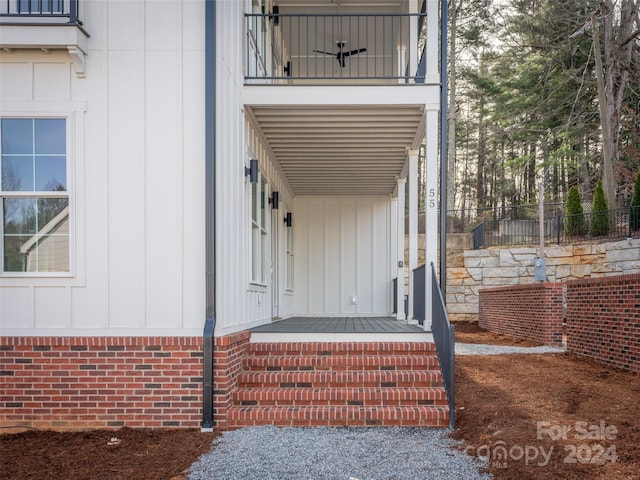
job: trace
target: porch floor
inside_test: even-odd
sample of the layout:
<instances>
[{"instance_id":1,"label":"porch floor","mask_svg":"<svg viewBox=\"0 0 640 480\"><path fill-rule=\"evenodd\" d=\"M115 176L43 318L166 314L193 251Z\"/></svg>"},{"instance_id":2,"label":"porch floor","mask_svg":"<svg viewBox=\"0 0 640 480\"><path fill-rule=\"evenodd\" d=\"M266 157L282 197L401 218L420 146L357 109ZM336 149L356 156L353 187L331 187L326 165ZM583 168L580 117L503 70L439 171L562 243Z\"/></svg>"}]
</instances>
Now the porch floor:
<instances>
[{"instance_id":1,"label":"porch floor","mask_svg":"<svg viewBox=\"0 0 640 480\"><path fill-rule=\"evenodd\" d=\"M278 321L251 329L252 335L252 341L275 341L279 340L290 341L422 341L428 340L425 336L430 336L430 332L425 332L420 325L411 325L390 317L294 317Z\"/></svg>"}]
</instances>

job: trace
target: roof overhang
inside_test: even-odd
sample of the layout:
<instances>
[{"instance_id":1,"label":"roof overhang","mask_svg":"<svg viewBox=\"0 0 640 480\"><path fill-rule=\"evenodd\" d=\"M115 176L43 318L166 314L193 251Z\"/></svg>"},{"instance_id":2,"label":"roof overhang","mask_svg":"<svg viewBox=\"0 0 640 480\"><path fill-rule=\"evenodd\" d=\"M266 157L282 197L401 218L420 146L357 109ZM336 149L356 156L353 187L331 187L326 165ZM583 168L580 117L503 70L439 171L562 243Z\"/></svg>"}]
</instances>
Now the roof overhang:
<instances>
[{"instance_id":1,"label":"roof overhang","mask_svg":"<svg viewBox=\"0 0 640 480\"><path fill-rule=\"evenodd\" d=\"M421 85L351 86L291 86L247 85L243 88L246 112L270 148L295 195L392 195L395 189L397 178L404 176L408 150L418 149L425 136L425 109L439 109L439 91L437 87Z\"/></svg>"}]
</instances>

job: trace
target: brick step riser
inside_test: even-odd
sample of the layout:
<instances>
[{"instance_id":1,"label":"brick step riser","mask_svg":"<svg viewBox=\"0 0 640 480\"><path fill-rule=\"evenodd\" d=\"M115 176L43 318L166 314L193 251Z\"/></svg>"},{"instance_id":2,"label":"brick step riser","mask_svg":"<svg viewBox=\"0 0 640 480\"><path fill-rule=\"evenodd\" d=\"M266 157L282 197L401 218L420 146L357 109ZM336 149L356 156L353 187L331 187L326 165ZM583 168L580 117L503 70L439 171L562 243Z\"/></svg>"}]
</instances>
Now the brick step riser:
<instances>
[{"instance_id":1,"label":"brick step riser","mask_svg":"<svg viewBox=\"0 0 640 480\"><path fill-rule=\"evenodd\" d=\"M435 344L431 343L310 343L251 343L248 347L248 352L257 356L270 355L274 356L287 355L328 355L363 355L386 356L409 355L427 355L436 354Z\"/></svg>"},{"instance_id":2,"label":"brick step riser","mask_svg":"<svg viewBox=\"0 0 640 480\"><path fill-rule=\"evenodd\" d=\"M336 401L359 400L367 401L374 400L392 401L437 399L446 400L446 394L444 388L375 388L371 389L349 387L340 389L312 388L301 389L285 388L257 389L239 389L234 392L233 397L235 401L250 400L268 401L277 400L295 400Z\"/></svg>"},{"instance_id":3,"label":"brick step riser","mask_svg":"<svg viewBox=\"0 0 640 480\"><path fill-rule=\"evenodd\" d=\"M332 356L327 357L317 356L282 356L247 357L243 361L243 369L253 371L310 370L395 370L418 369L439 369L438 357L432 356L358 356L340 357Z\"/></svg>"},{"instance_id":4,"label":"brick step riser","mask_svg":"<svg viewBox=\"0 0 640 480\"><path fill-rule=\"evenodd\" d=\"M304 405L343 406L431 406L435 405L446 406L447 402L444 391L435 393L431 392L427 395L399 395L379 396L373 395L304 395L304 392L296 392L292 394L284 390L274 395L262 395L259 390L247 390L239 391L234 394L234 404L240 406Z\"/></svg>"},{"instance_id":5,"label":"brick step riser","mask_svg":"<svg viewBox=\"0 0 640 480\"><path fill-rule=\"evenodd\" d=\"M412 370L392 371L388 370L376 371L359 371L326 371L312 372L308 371L274 372L244 372L238 376L238 386L242 388L258 388L262 387L283 388L289 388L293 387L302 388L351 387L380 387L384 388L395 387L442 387L442 377L440 372L436 370Z\"/></svg>"},{"instance_id":6,"label":"brick step riser","mask_svg":"<svg viewBox=\"0 0 640 480\"><path fill-rule=\"evenodd\" d=\"M389 406L375 406L367 407L349 406L345 407L325 406L293 406L251 407L231 407L228 418L228 427L232 429L256 425L295 426L330 426L334 427L349 426L396 426L419 427L447 427L449 420L449 415L446 407L434 406L401 407Z\"/></svg>"}]
</instances>

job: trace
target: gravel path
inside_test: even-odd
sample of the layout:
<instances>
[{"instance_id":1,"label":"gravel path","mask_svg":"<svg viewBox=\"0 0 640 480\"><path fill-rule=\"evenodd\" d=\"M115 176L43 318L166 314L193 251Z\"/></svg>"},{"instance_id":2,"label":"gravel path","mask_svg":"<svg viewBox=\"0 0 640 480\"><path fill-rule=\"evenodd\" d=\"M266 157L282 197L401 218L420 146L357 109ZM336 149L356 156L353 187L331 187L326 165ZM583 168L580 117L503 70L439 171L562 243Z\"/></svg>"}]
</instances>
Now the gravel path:
<instances>
[{"instance_id":1,"label":"gravel path","mask_svg":"<svg viewBox=\"0 0 640 480\"><path fill-rule=\"evenodd\" d=\"M455 355L488 355L511 354L530 354L553 353L563 353L566 351L566 347L554 347L546 346L528 347L506 346L494 345L455 343Z\"/></svg>"},{"instance_id":2,"label":"gravel path","mask_svg":"<svg viewBox=\"0 0 640 480\"><path fill-rule=\"evenodd\" d=\"M423 480L429 479L456 480L491 479L490 475L479 473L480 463L472 457L452 448L456 443L448 437L448 429L386 428L279 428L268 426L264 427L251 427L224 433L222 438L211 452L202 456L190 469L189 480L244 480L248 479L275 480Z\"/></svg>"}]
</instances>

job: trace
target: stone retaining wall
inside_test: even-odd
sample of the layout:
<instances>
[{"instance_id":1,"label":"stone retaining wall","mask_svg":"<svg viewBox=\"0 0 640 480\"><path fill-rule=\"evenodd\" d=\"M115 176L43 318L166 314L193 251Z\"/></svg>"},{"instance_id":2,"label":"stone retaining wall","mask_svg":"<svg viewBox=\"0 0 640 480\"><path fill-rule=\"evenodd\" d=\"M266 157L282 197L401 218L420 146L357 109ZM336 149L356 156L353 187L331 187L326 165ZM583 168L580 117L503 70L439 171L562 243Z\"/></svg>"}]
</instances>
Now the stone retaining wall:
<instances>
[{"instance_id":1,"label":"stone retaining wall","mask_svg":"<svg viewBox=\"0 0 640 480\"><path fill-rule=\"evenodd\" d=\"M534 247L506 247L464 251L463 265L447 267L447 309L450 320L478 320L479 304L479 289L487 287L530 284L535 282L534 273L534 261L538 250ZM565 282L573 280L634 273L640 273L640 238L616 242L557 246L549 246L545 248L545 256L547 264L547 281L552 282Z\"/></svg>"}]
</instances>

